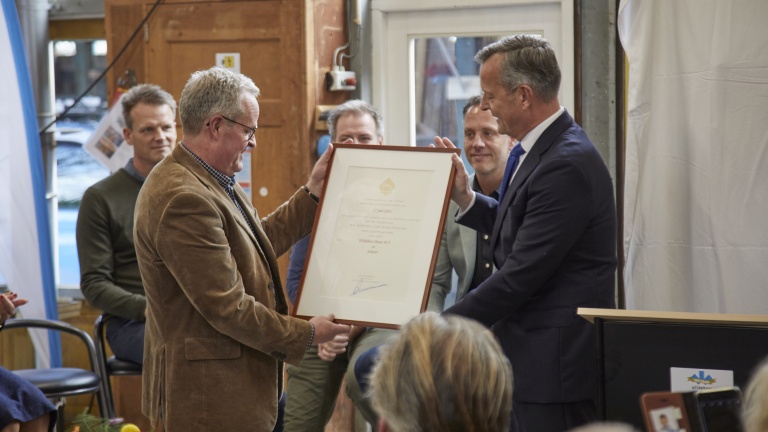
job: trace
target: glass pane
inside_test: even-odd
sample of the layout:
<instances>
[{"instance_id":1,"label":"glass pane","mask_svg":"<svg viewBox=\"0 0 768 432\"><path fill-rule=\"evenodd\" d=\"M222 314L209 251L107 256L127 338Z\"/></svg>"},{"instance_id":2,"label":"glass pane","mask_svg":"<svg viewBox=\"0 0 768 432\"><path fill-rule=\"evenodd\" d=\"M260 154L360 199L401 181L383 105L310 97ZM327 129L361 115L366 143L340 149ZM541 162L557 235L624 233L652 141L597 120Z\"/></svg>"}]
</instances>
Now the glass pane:
<instances>
[{"instance_id":1,"label":"glass pane","mask_svg":"<svg viewBox=\"0 0 768 432\"><path fill-rule=\"evenodd\" d=\"M93 184L109 175L109 171L82 149L108 109L106 83L102 80L62 119L57 122L55 135L57 167L57 188L59 201L57 233L58 247L58 285L79 286L79 268L75 238L75 227L80 201L85 190ZM91 41L54 41L54 68L56 111L59 116L104 70L106 66L106 43L103 39Z\"/></svg>"},{"instance_id":2,"label":"glass pane","mask_svg":"<svg viewBox=\"0 0 768 432\"><path fill-rule=\"evenodd\" d=\"M417 146L428 146L436 135L450 138L452 142L462 149L462 157L470 174L474 172L466 159L463 149L463 106L470 97L481 94L479 82L479 66L473 59L478 50L499 38L498 36L488 36L466 37L447 36L432 38L414 38L415 82L415 133Z\"/></svg>"}]
</instances>

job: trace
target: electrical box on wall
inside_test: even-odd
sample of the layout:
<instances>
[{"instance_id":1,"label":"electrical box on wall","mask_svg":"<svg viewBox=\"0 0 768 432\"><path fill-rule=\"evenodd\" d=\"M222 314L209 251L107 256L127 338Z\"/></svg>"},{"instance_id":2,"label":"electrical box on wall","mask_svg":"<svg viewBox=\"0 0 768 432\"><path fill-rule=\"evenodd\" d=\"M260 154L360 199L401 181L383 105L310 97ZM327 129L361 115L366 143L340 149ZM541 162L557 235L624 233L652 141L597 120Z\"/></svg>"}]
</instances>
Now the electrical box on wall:
<instances>
[{"instance_id":1,"label":"electrical box on wall","mask_svg":"<svg viewBox=\"0 0 768 432\"><path fill-rule=\"evenodd\" d=\"M240 53L215 53L215 65L222 67L236 73L240 73Z\"/></svg>"},{"instance_id":2,"label":"electrical box on wall","mask_svg":"<svg viewBox=\"0 0 768 432\"><path fill-rule=\"evenodd\" d=\"M335 66L333 70L326 73L326 88L330 91L350 91L355 90L357 81L356 76L354 71L346 71L343 67Z\"/></svg>"}]
</instances>

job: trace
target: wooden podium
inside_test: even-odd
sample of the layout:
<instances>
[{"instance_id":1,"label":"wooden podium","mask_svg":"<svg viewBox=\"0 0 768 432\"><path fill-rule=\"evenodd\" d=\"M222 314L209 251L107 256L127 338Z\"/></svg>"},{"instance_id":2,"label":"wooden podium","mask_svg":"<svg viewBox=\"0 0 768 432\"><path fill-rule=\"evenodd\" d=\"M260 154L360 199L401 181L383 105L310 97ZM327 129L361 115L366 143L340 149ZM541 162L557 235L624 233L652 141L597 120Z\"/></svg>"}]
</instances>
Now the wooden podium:
<instances>
[{"instance_id":1,"label":"wooden podium","mask_svg":"<svg viewBox=\"0 0 768 432\"><path fill-rule=\"evenodd\" d=\"M747 315L579 308L577 313L597 326L598 344L598 372L599 386L598 415L602 419L629 423L642 430L644 426L640 404L640 395L645 392L670 390L670 367L733 370L734 384L744 390L754 368L768 355L768 315Z\"/></svg>"}]
</instances>

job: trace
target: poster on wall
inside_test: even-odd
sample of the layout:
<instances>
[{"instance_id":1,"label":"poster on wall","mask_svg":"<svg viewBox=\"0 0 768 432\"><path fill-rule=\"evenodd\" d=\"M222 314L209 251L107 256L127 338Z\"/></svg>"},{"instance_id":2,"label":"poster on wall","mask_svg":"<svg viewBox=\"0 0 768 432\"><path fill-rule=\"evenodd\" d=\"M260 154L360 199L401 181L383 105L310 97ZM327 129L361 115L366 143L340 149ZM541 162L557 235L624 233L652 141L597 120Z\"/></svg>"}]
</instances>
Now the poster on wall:
<instances>
[{"instance_id":1,"label":"poster on wall","mask_svg":"<svg viewBox=\"0 0 768 432\"><path fill-rule=\"evenodd\" d=\"M88 141L84 146L84 150L90 154L100 162L112 172L114 172L125 166L129 160L133 157L133 147L125 143L125 140L122 132L125 125L122 108L121 97L101 120L97 128Z\"/></svg>"}]
</instances>

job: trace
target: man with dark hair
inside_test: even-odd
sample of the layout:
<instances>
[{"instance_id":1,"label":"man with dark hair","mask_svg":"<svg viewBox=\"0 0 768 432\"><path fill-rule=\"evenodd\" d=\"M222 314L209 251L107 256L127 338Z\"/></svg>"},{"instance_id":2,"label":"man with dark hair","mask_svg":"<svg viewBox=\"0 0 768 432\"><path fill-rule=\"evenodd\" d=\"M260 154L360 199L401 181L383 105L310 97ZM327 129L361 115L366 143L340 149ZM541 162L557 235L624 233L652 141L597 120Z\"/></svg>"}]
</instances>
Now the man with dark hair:
<instances>
[{"instance_id":1,"label":"man with dark hair","mask_svg":"<svg viewBox=\"0 0 768 432\"><path fill-rule=\"evenodd\" d=\"M670 421L667 415L663 413L659 415L659 426L658 432L677 432L678 430L679 429L674 428L670 425Z\"/></svg>"},{"instance_id":2,"label":"man with dark hair","mask_svg":"<svg viewBox=\"0 0 768 432\"><path fill-rule=\"evenodd\" d=\"M76 234L81 276L81 289L86 299L94 306L107 314L106 338L116 357L139 364L143 362L146 299L135 251L133 234L134 208L140 189L153 167L170 153L176 144L176 103L171 95L155 85L141 84L132 88L121 98L125 125L123 132L126 143L134 148L134 156L123 168L87 189L82 198L77 221Z\"/></svg>"},{"instance_id":3,"label":"man with dark hair","mask_svg":"<svg viewBox=\"0 0 768 432\"><path fill-rule=\"evenodd\" d=\"M497 199L508 156L515 141L512 137L499 133L497 121L489 111L480 109L481 96L473 96L465 104L463 109L464 131L464 147L467 159L476 173L469 178L470 185L475 192ZM452 270L456 272L458 280L456 299L460 300L465 294L478 286L493 273L494 267L490 236L459 224L449 217L446 221L439 254L433 278L432 290L450 290ZM451 202L448 211L449 216L455 214L459 209L455 202Z\"/></svg>"},{"instance_id":4,"label":"man with dark hair","mask_svg":"<svg viewBox=\"0 0 768 432\"><path fill-rule=\"evenodd\" d=\"M614 308L614 283L616 263L616 212L611 177L600 155L584 132L558 102L560 71L554 51L546 40L538 36L521 34L505 38L484 48L477 54L483 98L481 108L489 111L498 119L499 131L521 140L510 153L498 201L474 192L460 158L454 157L456 172L452 198L458 205L457 221L490 236L497 271L444 313L470 317L491 328L499 339L512 364L515 385L514 408L521 432L557 432L573 428L596 419L597 378L596 337L594 326L576 314L578 307ZM435 138L435 145L442 147L454 146L447 138Z\"/></svg>"}]
</instances>

